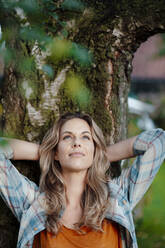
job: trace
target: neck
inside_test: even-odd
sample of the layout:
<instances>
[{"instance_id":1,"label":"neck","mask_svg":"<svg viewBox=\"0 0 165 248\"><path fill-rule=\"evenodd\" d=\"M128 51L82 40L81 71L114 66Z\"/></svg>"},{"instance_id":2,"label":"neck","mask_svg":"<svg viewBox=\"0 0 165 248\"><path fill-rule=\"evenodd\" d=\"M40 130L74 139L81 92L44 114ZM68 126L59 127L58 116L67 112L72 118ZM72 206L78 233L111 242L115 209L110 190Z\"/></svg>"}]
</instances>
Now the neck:
<instances>
[{"instance_id":1,"label":"neck","mask_svg":"<svg viewBox=\"0 0 165 248\"><path fill-rule=\"evenodd\" d=\"M86 172L68 172L64 172L63 175L66 187L66 200L67 206L69 206L73 208L76 208L81 205L80 204L81 198L84 191L85 186Z\"/></svg>"}]
</instances>

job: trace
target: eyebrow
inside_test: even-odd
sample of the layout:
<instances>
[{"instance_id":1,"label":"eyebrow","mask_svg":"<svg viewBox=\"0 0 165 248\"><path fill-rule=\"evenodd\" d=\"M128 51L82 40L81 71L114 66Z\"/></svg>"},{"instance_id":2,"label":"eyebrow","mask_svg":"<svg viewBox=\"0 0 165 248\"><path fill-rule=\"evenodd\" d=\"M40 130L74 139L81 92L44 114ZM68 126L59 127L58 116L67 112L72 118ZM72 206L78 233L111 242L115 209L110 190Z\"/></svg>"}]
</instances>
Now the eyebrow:
<instances>
[{"instance_id":1,"label":"eyebrow","mask_svg":"<svg viewBox=\"0 0 165 248\"><path fill-rule=\"evenodd\" d=\"M65 133L74 134L70 131L65 131L61 134L64 135ZM80 134L85 134L86 133L91 135L92 134L88 131L84 131Z\"/></svg>"}]
</instances>

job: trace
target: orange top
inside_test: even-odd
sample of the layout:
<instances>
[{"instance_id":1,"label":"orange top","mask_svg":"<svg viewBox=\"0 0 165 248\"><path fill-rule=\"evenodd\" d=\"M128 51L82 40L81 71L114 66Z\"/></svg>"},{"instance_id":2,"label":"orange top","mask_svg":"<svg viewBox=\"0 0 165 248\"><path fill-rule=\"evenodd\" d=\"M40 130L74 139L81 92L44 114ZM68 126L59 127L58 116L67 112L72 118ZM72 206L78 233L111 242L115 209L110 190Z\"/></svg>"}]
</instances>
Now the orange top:
<instances>
[{"instance_id":1,"label":"orange top","mask_svg":"<svg viewBox=\"0 0 165 248\"><path fill-rule=\"evenodd\" d=\"M122 248L121 239L118 228L117 224L104 219L103 224L103 228L104 232L96 231L89 229L91 228L85 227L80 228L87 233L83 234L80 234L75 231L64 226L61 227L61 231L55 236L49 232L45 230L36 235L34 239L33 248L93 248L97 247L102 248Z\"/></svg>"}]
</instances>

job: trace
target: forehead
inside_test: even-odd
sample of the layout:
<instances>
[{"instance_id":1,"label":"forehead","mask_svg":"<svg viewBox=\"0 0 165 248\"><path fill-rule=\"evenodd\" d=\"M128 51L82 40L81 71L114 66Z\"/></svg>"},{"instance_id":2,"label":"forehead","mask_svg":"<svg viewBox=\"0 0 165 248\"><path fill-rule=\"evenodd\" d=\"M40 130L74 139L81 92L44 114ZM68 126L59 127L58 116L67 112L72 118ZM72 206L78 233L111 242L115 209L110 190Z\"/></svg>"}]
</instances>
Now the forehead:
<instances>
[{"instance_id":1,"label":"forehead","mask_svg":"<svg viewBox=\"0 0 165 248\"><path fill-rule=\"evenodd\" d=\"M90 127L86 121L82 119L78 118L73 118L73 119L66 121L61 128L60 133L67 132L65 131L74 132L72 133L77 132L82 132L86 131L91 132Z\"/></svg>"}]
</instances>

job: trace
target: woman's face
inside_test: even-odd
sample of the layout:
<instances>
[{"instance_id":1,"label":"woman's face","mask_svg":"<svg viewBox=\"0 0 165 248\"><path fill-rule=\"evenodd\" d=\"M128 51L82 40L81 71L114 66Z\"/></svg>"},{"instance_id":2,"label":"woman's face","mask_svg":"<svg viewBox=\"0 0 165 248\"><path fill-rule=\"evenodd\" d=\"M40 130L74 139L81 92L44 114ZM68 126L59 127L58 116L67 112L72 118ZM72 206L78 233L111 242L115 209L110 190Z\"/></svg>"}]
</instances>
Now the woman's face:
<instances>
[{"instance_id":1,"label":"woman's face","mask_svg":"<svg viewBox=\"0 0 165 248\"><path fill-rule=\"evenodd\" d=\"M65 123L63 125L60 131L60 136L55 157L56 160L58 160L62 168L63 172L66 171L75 172L87 170L92 164L93 163L94 151L94 144L90 128L88 124L85 120L79 118L76 118L69 120Z\"/></svg>"}]
</instances>

